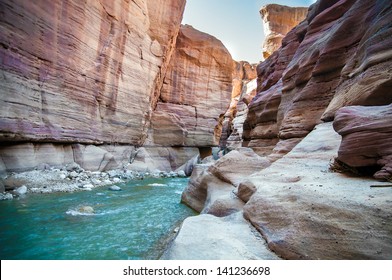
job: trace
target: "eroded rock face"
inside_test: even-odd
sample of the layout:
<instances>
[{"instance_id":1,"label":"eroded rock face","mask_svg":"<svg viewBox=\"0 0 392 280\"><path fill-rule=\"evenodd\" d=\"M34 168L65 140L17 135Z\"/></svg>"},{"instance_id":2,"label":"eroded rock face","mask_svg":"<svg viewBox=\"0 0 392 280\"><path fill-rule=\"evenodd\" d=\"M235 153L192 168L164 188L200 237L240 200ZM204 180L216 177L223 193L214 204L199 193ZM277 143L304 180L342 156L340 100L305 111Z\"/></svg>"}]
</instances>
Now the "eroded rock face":
<instances>
[{"instance_id":1,"label":"eroded rock face","mask_svg":"<svg viewBox=\"0 0 392 280\"><path fill-rule=\"evenodd\" d=\"M244 207L244 215L263 235L267 242L270 249L283 258L288 259L391 259L392 245L392 226L388 221L392 213L390 205L391 201L391 191L387 188L370 188L374 181L370 178L359 178L329 171L330 162L337 154L341 140L340 136L333 130L332 123L325 123L318 126L290 152L267 168L248 177L248 180L256 186L257 190Z\"/></svg>"},{"instance_id":2,"label":"eroded rock face","mask_svg":"<svg viewBox=\"0 0 392 280\"><path fill-rule=\"evenodd\" d=\"M249 106L249 113L244 125L244 144L256 148L270 148L271 156L271 160L275 160L291 149L319 123L323 120L329 121L333 119L337 109L347 105L385 105L391 102L390 86L392 78L391 68L392 60L389 49L391 36L387 35L391 32L390 21L392 17L391 4L381 0L365 1L357 1L349 0L341 1L321 0L312 6L305 20L287 34L282 43L282 47L265 61L258 66L258 93ZM276 152L271 150L277 142L277 147L284 147ZM359 28L352 28L355 24Z\"/></svg>"},{"instance_id":3,"label":"eroded rock face","mask_svg":"<svg viewBox=\"0 0 392 280\"><path fill-rule=\"evenodd\" d=\"M251 64L245 61L241 61L239 62L235 62L235 67L232 76L232 89L230 105L224 116L220 141L220 146L233 148L238 147L237 143L240 142L242 134L242 128L243 118L240 117L247 113L247 106L246 106L255 95L256 81L255 79L257 75L256 70L256 64ZM231 139L227 138L231 137Z\"/></svg>"},{"instance_id":4,"label":"eroded rock face","mask_svg":"<svg viewBox=\"0 0 392 280\"><path fill-rule=\"evenodd\" d=\"M162 84L167 64L173 50L182 17L185 0L155 1L137 0L139 1L67 1L2 1L0 7L2 14L0 21L1 28L0 37L1 84L0 91L0 141L28 141L95 143L121 143L133 145L141 145L146 135L152 106L156 100L156 86Z\"/></svg>"},{"instance_id":5,"label":"eroded rock face","mask_svg":"<svg viewBox=\"0 0 392 280\"><path fill-rule=\"evenodd\" d=\"M219 144L223 115L230 103L233 62L230 54L221 42L212 36L197 30L190 26L186 25L181 27L176 46L168 71L165 77L158 104L153 115L150 137L152 144L166 146L178 145L189 146L215 146Z\"/></svg>"},{"instance_id":6,"label":"eroded rock face","mask_svg":"<svg viewBox=\"0 0 392 280\"><path fill-rule=\"evenodd\" d=\"M242 85L239 95L232 95L232 100L229 111L225 114L226 125L221 137L227 141L221 141L221 146L226 146L232 149L242 146L242 139L244 139L244 146L249 146L253 148L261 155L268 154L273 148L277 142L277 138L271 135L273 129L273 134L278 134L276 124L270 120L263 120L265 124L261 125L257 123L258 128L252 134L252 138L249 134L252 127L257 125L251 124L255 120L253 116L249 117L248 123L245 123L248 113L248 106L258 91L267 90L279 80L288 62L293 56L298 45L298 40L297 36L288 36L284 41L284 49L281 56L275 54L273 58L262 63L257 66L257 71L258 79L243 79L240 84ZM264 42L263 53L265 59L281 47L283 39L288 32L306 17L308 8L295 8L273 4L264 7L260 10L264 23L266 38ZM274 100L269 107L273 106L276 112L279 105L281 97L280 89L281 85L275 86L275 92L269 94L274 94ZM258 141L257 139L264 138L259 132L263 129L270 131L266 139ZM256 110L262 115L262 111L259 107L254 105L251 114ZM233 94L235 91L238 78L233 80ZM266 101L257 100L265 104ZM261 127L267 125L267 128ZM253 139L252 143L248 142ZM237 75L241 78L243 76Z\"/></svg>"},{"instance_id":7,"label":"eroded rock face","mask_svg":"<svg viewBox=\"0 0 392 280\"><path fill-rule=\"evenodd\" d=\"M380 166L381 170L374 174L375 178L379 179L392 181L392 104L385 106L355 106L345 107L338 110L334 122L334 128L342 137L342 142L339 149L338 159L351 167L369 167Z\"/></svg>"},{"instance_id":8,"label":"eroded rock face","mask_svg":"<svg viewBox=\"0 0 392 280\"><path fill-rule=\"evenodd\" d=\"M304 7L291 7L280 5L274 4L270 4L265 6L260 9L260 13L263 20L264 31L265 39L263 45L263 56L265 60L275 51L281 46L282 40L289 31L303 20L304 20L308 12L308 8Z\"/></svg>"}]
</instances>

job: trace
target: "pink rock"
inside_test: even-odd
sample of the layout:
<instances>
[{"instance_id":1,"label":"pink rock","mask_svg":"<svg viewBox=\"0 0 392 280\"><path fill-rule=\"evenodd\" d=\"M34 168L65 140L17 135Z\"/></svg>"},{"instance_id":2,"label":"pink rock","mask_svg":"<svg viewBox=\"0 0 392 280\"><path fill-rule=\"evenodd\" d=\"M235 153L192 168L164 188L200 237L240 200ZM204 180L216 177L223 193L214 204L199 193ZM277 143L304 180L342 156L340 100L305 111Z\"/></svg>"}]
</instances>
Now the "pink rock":
<instances>
[{"instance_id":1,"label":"pink rock","mask_svg":"<svg viewBox=\"0 0 392 280\"><path fill-rule=\"evenodd\" d=\"M392 176L392 144L392 104L385 106L357 106L343 107L337 111L334 122L334 128L342 137L342 142L339 149L338 155L338 159L348 165L354 167L372 167L378 165L382 169L374 174L375 178L383 180L391 180Z\"/></svg>"}]
</instances>

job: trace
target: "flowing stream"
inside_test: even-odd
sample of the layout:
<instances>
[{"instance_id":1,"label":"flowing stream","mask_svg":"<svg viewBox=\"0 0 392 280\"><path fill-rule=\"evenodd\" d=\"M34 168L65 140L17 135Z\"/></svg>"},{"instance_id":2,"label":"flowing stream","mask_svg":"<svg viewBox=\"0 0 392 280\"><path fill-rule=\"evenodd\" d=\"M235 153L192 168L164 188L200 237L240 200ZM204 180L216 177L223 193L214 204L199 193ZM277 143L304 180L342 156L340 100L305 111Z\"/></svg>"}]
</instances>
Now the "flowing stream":
<instances>
[{"instance_id":1,"label":"flowing stream","mask_svg":"<svg viewBox=\"0 0 392 280\"><path fill-rule=\"evenodd\" d=\"M8 201L0 201L0 259L75 259L80 260L151 259L157 259L162 253L167 244L170 234L186 217L196 214L191 209L180 203L181 194L188 182L187 178L164 178L160 179L148 179L120 184L122 191L111 191L106 187L97 188L91 191L68 193L38 194L29 194L24 197ZM94 213L81 213L80 208L88 205L94 209Z\"/></svg>"}]
</instances>

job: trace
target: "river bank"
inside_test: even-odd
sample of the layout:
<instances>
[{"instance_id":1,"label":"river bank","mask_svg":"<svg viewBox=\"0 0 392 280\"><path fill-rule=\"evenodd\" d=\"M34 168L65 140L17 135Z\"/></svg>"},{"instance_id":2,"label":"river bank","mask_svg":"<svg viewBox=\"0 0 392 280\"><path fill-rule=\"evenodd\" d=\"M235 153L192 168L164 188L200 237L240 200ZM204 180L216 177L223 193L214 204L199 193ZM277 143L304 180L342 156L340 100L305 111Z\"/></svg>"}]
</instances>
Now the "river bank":
<instances>
[{"instance_id":1,"label":"river bank","mask_svg":"<svg viewBox=\"0 0 392 280\"><path fill-rule=\"evenodd\" d=\"M29 193L44 193L63 192L90 191L98 187L110 186L111 190L116 190L116 184L124 183L133 180L143 180L146 178L173 178L177 177L186 178L185 172L181 170L177 172L173 171L168 172L157 170L153 172L142 172L123 169L116 169L104 172L96 171L91 171L85 170L75 163L73 163L60 168L48 167L42 170L36 170L18 173L14 173L8 174L5 178L0 181L0 200L11 199Z\"/></svg>"}]
</instances>

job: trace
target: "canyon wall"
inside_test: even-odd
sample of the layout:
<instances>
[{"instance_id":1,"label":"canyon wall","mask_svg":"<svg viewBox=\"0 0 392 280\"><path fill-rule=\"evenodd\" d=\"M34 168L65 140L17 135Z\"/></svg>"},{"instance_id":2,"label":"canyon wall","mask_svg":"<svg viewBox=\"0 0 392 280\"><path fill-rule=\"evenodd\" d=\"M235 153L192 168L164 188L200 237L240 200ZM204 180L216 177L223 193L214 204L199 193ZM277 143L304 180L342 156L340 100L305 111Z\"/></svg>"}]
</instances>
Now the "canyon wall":
<instances>
[{"instance_id":1,"label":"canyon wall","mask_svg":"<svg viewBox=\"0 0 392 280\"><path fill-rule=\"evenodd\" d=\"M222 117L229 105L232 85L232 74L234 63L230 54L223 44L215 37L199 31L188 25L181 27L174 52L165 77L157 105L152 118L151 135L151 144L166 146L185 146L202 147L217 146L221 135Z\"/></svg>"},{"instance_id":2,"label":"canyon wall","mask_svg":"<svg viewBox=\"0 0 392 280\"><path fill-rule=\"evenodd\" d=\"M1 1L1 10L0 54L1 60L0 141L10 141L75 142L89 144L116 143L139 145L143 143L149 122L152 98L157 80L162 79L164 67L172 54L186 1L139 1L37 1Z\"/></svg>"},{"instance_id":3,"label":"canyon wall","mask_svg":"<svg viewBox=\"0 0 392 280\"><path fill-rule=\"evenodd\" d=\"M221 139L221 146L231 149L241 147L242 143L244 123L248 113L248 106L256 94L257 80L256 65L251 65L245 62L239 62L233 74L233 86L232 99L229 110L225 114L224 126ZM282 40L288 32L292 29L301 21L306 17L308 9L301 7L294 8L275 4L269 4L261 8L260 12L263 22L265 37L263 48L263 54L264 60L281 47ZM276 144L276 141L269 142L270 147L253 147L258 153L263 154L265 150L267 151ZM275 72L275 64L267 64L261 67L266 71Z\"/></svg>"},{"instance_id":4,"label":"canyon wall","mask_svg":"<svg viewBox=\"0 0 392 280\"><path fill-rule=\"evenodd\" d=\"M260 8L260 13L263 21L264 33L265 38L263 44L262 50L263 58L266 59L275 51L281 46L282 40L289 31L294 27L304 20L308 12L308 8L304 7L290 7L281 5L273 4L269 4Z\"/></svg>"},{"instance_id":5,"label":"canyon wall","mask_svg":"<svg viewBox=\"0 0 392 280\"><path fill-rule=\"evenodd\" d=\"M266 246L278 256L285 259L392 259L392 228L388 220L392 215L390 183L377 182L374 178L385 181L391 181L391 105L392 58L390 48L392 41L392 2L384 0L320 0L311 6L305 20L288 33L282 41L282 46L257 67L257 93L250 102L244 124L241 147L230 152L215 163L196 166L189 184L182 197L183 202L201 213L199 217L185 223L179 233L180 241L167 250L174 259L187 242L181 232L199 226L206 233L198 236L198 240L205 241L214 229L208 224L203 223L204 217L215 216L221 221L234 224L243 223L237 219L242 214L262 235L266 243L255 241L255 246ZM246 233L232 238L229 247L241 247L250 235ZM245 252L237 258L250 258ZM217 241L211 241L210 247L214 247Z\"/></svg>"},{"instance_id":6,"label":"canyon wall","mask_svg":"<svg viewBox=\"0 0 392 280\"><path fill-rule=\"evenodd\" d=\"M270 159L275 159L288 151L314 128L319 122L333 120L335 112L341 107L349 105L378 105L389 104L392 100L390 90L391 73L388 69L392 66L389 47L391 44L390 27L388 20L390 16L390 3L383 5L384 1L320 1L312 6L306 19L290 32L283 40L282 47L267 60L258 66L258 93L249 106L249 111L244 126L244 145L251 147L268 147L275 150ZM351 29L354 22L359 22L358 28Z\"/></svg>"},{"instance_id":7,"label":"canyon wall","mask_svg":"<svg viewBox=\"0 0 392 280\"><path fill-rule=\"evenodd\" d=\"M47 165L58 166L74 162L89 170L101 170L123 167L132 163L130 168L139 170L162 169L164 164L153 164L154 160L167 162L165 169L176 169L198 154L197 146L214 146L218 144L221 130L221 116L229 105L231 86L232 58L221 42L215 38L189 27L180 25L186 0L154 1L139 0L125 1L40 1L36 2L16 1L1 1L0 6L3 15L0 20L0 97L0 172L29 170ZM147 146L139 152L141 146Z\"/></svg>"}]
</instances>

